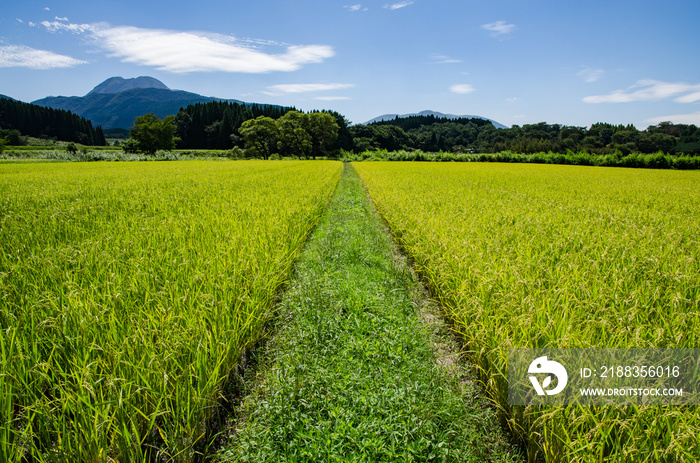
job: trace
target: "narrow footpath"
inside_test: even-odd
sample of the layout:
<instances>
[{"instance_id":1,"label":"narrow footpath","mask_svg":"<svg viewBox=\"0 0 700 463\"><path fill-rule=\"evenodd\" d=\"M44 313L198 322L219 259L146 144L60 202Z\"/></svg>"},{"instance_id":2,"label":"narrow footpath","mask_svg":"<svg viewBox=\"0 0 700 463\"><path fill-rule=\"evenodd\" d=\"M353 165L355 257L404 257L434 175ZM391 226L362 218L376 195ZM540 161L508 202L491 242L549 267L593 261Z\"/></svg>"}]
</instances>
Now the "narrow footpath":
<instances>
[{"instance_id":1,"label":"narrow footpath","mask_svg":"<svg viewBox=\"0 0 700 463\"><path fill-rule=\"evenodd\" d=\"M424 315L421 286L398 253L392 239L351 165L346 164L334 197L309 240L277 310L279 329L264 349L264 364L257 369L257 377L248 379L252 391L243 401L240 417L218 457L221 462L409 462L413 461L496 462L522 461L501 432L494 412L485 405L463 369L457 375L444 359L444 343L437 338L431 318Z\"/></svg>"}]
</instances>

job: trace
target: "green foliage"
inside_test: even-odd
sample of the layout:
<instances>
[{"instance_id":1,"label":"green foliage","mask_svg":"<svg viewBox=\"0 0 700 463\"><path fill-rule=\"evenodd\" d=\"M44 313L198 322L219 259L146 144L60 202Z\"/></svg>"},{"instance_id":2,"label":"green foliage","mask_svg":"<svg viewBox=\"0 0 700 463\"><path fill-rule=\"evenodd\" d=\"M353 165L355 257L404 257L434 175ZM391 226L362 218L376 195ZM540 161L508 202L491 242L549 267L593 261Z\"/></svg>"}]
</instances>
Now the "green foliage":
<instances>
[{"instance_id":1,"label":"green foliage","mask_svg":"<svg viewBox=\"0 0 700 463\"><path fill-rule=\"evenodd\" d=\"M139 144L136 139L130 138L121 143L120 147L121 147L124 153L129 154L134 154L138 153L139 149Z\"/></svg>"},{"instance_id":2,"label":"green foliage","mask_svg":"<svg viewBox=\"0 0 700 463\"><path fill-rule=\"evenodd\" d=\"M599 155L607 155L619 150L624 155L635 153L651 154L660 151L671 154L687 154L700 155L700 130L695 125L673 124L665 122L641 132L632 125L616 125L601 123L594 124L589 128L540 123L521 126L515 125L509 129L497 129L488 121L477 119L439 119L432 116L413 116L366 125L357 125L350 128L354 143L353 149L356 153L370 149L401 150L421 150L429 152L445 151L491 153L506 151L528 154L547 152L585 151Z\"/></svg>"},{"instance_id":3,"label":"green foliage","mask_svg":"<svg viewBox=\"0 0 700 463\"><path fill-rule=\"evenodd\" d=\"M516 153L509 151L504 151L497 153L480 153L424 152L420 150L410 151L403 150L393 151L374 149L357 153L350 151L343 151L341 159L345 161L435 161L468 162L491 162L576 165L620 167L689 170L700 169L700 156L692 156L684 155L676 156L659 152L652 154L642 154L636 153L628 155L619 150L607 155L596 155L585 151L575 152L569 150L565 153L544 152L529 154Z\"/></svg>"},{"instance_id":4,"label":"green foliage","mask_svg":"<svg viewBox=\"0 0 700 463\"><path fill-rule=\"evenodd\" d=\"M295 111L289 111L277 120L277 124L279 131L279 150L291 153L300 158L306 158L312 149L312 139L308 129L309 125L309 118L306 114Z\"/></svg>"},{"instance_id":5,"label":"green foliage","mask_svg":"<svg viewBox=\"0 0 700 463\"><path fill-rule=\"evenodd\" d=\"M149 154L154 154L159 150L164 150L169 151L175 148L176 140L174 136L175 129L174 116L167 116L161 120L152 113L149 113L143 116L136 117L134 125L130 131L131 139L136 141L139 151Z\"/></svg>"},{"instance_id":6,"label":"green foliage","mask_svg":"<svg viewBox=\"0 0 700 463\"><path fill-rule=\"evenodd\" d=\"M330 114L322 112L312 112L306 116L308 120L306 128L310 138L311 144L311 156L314 160L318 156L324 155L327 151L336 141L338 137L338 132L339 128L334 117Z\"/></svg>"},{"instance_id":7,"label":"green foliage","mask_svg":"<svg viewBox=\"0 0 700 463\"><path fill-rule=\"evenodd\" d=\"M279 129L275 120L269 117L263 116L257 118L245 121L241 126L239 131L245 142L245 147L252 155L252 157L260 157L264 159L268 159L272 153L276 152L277 145L279 138Z\"/></svg>"},{"instance_id":8,"label":"green foliage","mask_svg":"<svg viewBox=\"0 0 700 463\"><path fill-rule=\"evenodd\" d=\"M327 155L329 150L337 141L339 127L334 116L327 113L318 112L307 114L295 111L289 111L276 121L271 118L263 116L244 122L239 131L245 143L245 148L255 155L266 159L277 149L284 153L289 153L300 158L315 158L319 156Z\"/></svg>"},{"instance_id":9,"label":"green foliage","mask_svg":"<svg viewBox=\"0 0 700 463\"><path fill-rule=\"evenodd\" d=\"M180 139L177 146L182 149L229 149L235 146L243 147L244 141L238 139L239 130L243 122L262 116L276 119L295 108L269 105L252 105L220 101L214 101L207 103L197 103L181 109L176 116L176 134Z\"/></svg>"},{"instance_id":10,"label":"green foliage","mask_svg":"<svg viewBox=\"0 0 700 463\"><path fill-rule=\"evenodd\" d=\"M9 99L0 98L0 127L6 130L17 130L16 134L10 134L10 145L19 145L19 134L26 136L49 139L55 139L67 142L71 141L85 145L102 146L106 145L104 134L99 126L94 129L90 120L77 116L69 111L53 109ZM0 133L0 137L9 135Z\"/></svg>"},{"instance_id":11,"label":"green foliage","mask_svg":"<svg viewBox=\"0 0 700 463\"><path fill-rule=\"evenodd\" d=\"M6 145L17 146L23 145L23 143L20 131L16 129L0 129L0 138L6 139Z\"/></svg>"},{"instance_id":12,"label":"green foliage","mask_svg":"<svg viewBox=\"0 0 700 463\"><path fill-rule=\"evenodd\" d=\"M77 148L75 144L76 143L71 142L66 145L66 151L71 154L75 154L77 152Z\"/></svg>"}]
</instances>

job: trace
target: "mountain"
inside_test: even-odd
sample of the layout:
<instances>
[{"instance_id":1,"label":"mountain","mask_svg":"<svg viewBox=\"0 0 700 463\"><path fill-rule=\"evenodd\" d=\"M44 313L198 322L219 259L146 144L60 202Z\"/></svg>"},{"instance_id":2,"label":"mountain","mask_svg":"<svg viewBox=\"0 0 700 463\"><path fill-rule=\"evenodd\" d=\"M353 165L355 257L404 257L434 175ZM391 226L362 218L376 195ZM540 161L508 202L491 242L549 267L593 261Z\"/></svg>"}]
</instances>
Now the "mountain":
<instances>
[{"instance_id":1,"label":"mountain","mask_svg":"<svg viewBox=\"0 0 700 463\"><path fill-rule=\"evenodd\" d=\"M71 97L60 96L56 97L48 97L31 102L37 105L68 110L91 121L94 126L100 126L104 129L120 128L127 129L132 126L136 117L149 113L153 113L159 118L177 114L180 108L184 108L191 104L206 103L213 101L224 101L247 104L239 100L228 100L205 96L180 90L172 90L155 78L143 76L131 79L125 79L121 77L113 77L104 81L82 97L75 96Z\"/></svg>"},{"instance_id":2,"label":"mountain","mask_svg":"<svg viewBox=\"0 0 700 463\"><path fill-rule=\"evenodd\" d=\"M508 127L498 122L481 116L471 115L462 115L446 114L429 110L425 110L418 113L405 114L401 115L397 114L387 114L376 117L364 123L364 125L383 121L392 120L396 118L405 118L413 116L433 116L437 118L457 119L461 118L468 119L483 119L491 122L495 128L504 129Z\"/></svg>"},{"instance_id":3,"label":"mountain","mask_svg":"<svg viewBox=\"0 0 700 463\"><path fill-rule=\"evenodd\" d=\"M113 77L106 80L94 88L88 95L97 93L104 94L110 94L119 93L123 91L139 88L156 88L166 90L170 90L167 86L160 81L154 78L146 76L141 76L136 78L126 79L119 77Z\"/></svg>"}]
</instances>

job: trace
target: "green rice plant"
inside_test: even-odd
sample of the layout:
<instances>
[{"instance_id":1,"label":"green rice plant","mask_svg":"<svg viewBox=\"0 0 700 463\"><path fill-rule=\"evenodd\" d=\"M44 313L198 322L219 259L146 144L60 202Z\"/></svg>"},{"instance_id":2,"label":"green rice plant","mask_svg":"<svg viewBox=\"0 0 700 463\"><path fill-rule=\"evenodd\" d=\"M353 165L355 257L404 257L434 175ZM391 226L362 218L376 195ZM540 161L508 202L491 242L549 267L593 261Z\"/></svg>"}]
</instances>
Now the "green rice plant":
<instances>
[{"instance_id":1,"label":"green rice plant","mask_svg":"<svg viewBox=\"0 0 700 463\"><path fill-rule=\"evenodd\" d=\"M510 347L664 347L697 348L700 336L700 172L656 171L573 166L490 164L393 163L377 162L354 164L399 243L412 256L419 271L461 335L485 385L513 432L527 443L530 460L542 457L547 461L696 461L700 456L698 441L700 426L697 407L646 406L594 407L509 407L507 401L507 357Z\"/></svg>"},{"instance_id":2,"label":"green rice plant","mask_svg":"<svg viewBox=\"0 0 700 463\"><path fill-rule=\"evenodd\" d=\"M212 425L227 394L226 388L244 350L263 335L265 323L273 316L271 306L306 238L319 217L337 183L342 165L337 162L189 162L162 163L0 164L0 414L0 461L191 461L203 453L212 438Z\"/></svg>"}]
</instances>

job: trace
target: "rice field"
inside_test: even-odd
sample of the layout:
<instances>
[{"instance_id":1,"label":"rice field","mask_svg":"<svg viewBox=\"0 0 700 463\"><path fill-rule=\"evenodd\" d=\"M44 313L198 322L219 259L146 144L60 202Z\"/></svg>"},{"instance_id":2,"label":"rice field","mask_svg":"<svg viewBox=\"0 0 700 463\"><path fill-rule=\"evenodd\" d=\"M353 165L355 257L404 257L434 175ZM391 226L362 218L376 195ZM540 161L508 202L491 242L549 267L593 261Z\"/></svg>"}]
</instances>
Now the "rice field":
<instances>
[{"instance_id":1,"label":"rice field","mask_svg":"<svg viewBox=\"0 0 700 463\"><path fill-rule=\"evenodd\" d=\"M698 348L700 326L700 172L657 171L571 166L431 163L367 162L354 165L400 245L404 248L464 340L482 380L511 430L527 442L528 460L593 462L598 461L696 461L700 456L700 420L697 407L646 406L570 407L509 407L507 400L507 359L509 347L663 347Z\"/></svg>"},{"instance_id":2,"label":"rice field","mask_svg":"<svg viewBox=\"0 0 700 463\"><path fill-rule=\"evenodd\" d=\"M276 295L290 273L291 266L338 182L342 164L338 162L271 162L251 161L231 163L195 161L164 163L0 164L0 462L34 461L192 461L205 452L230 379L245 349L262 336Z\"/></svg>"}]
</instances>

